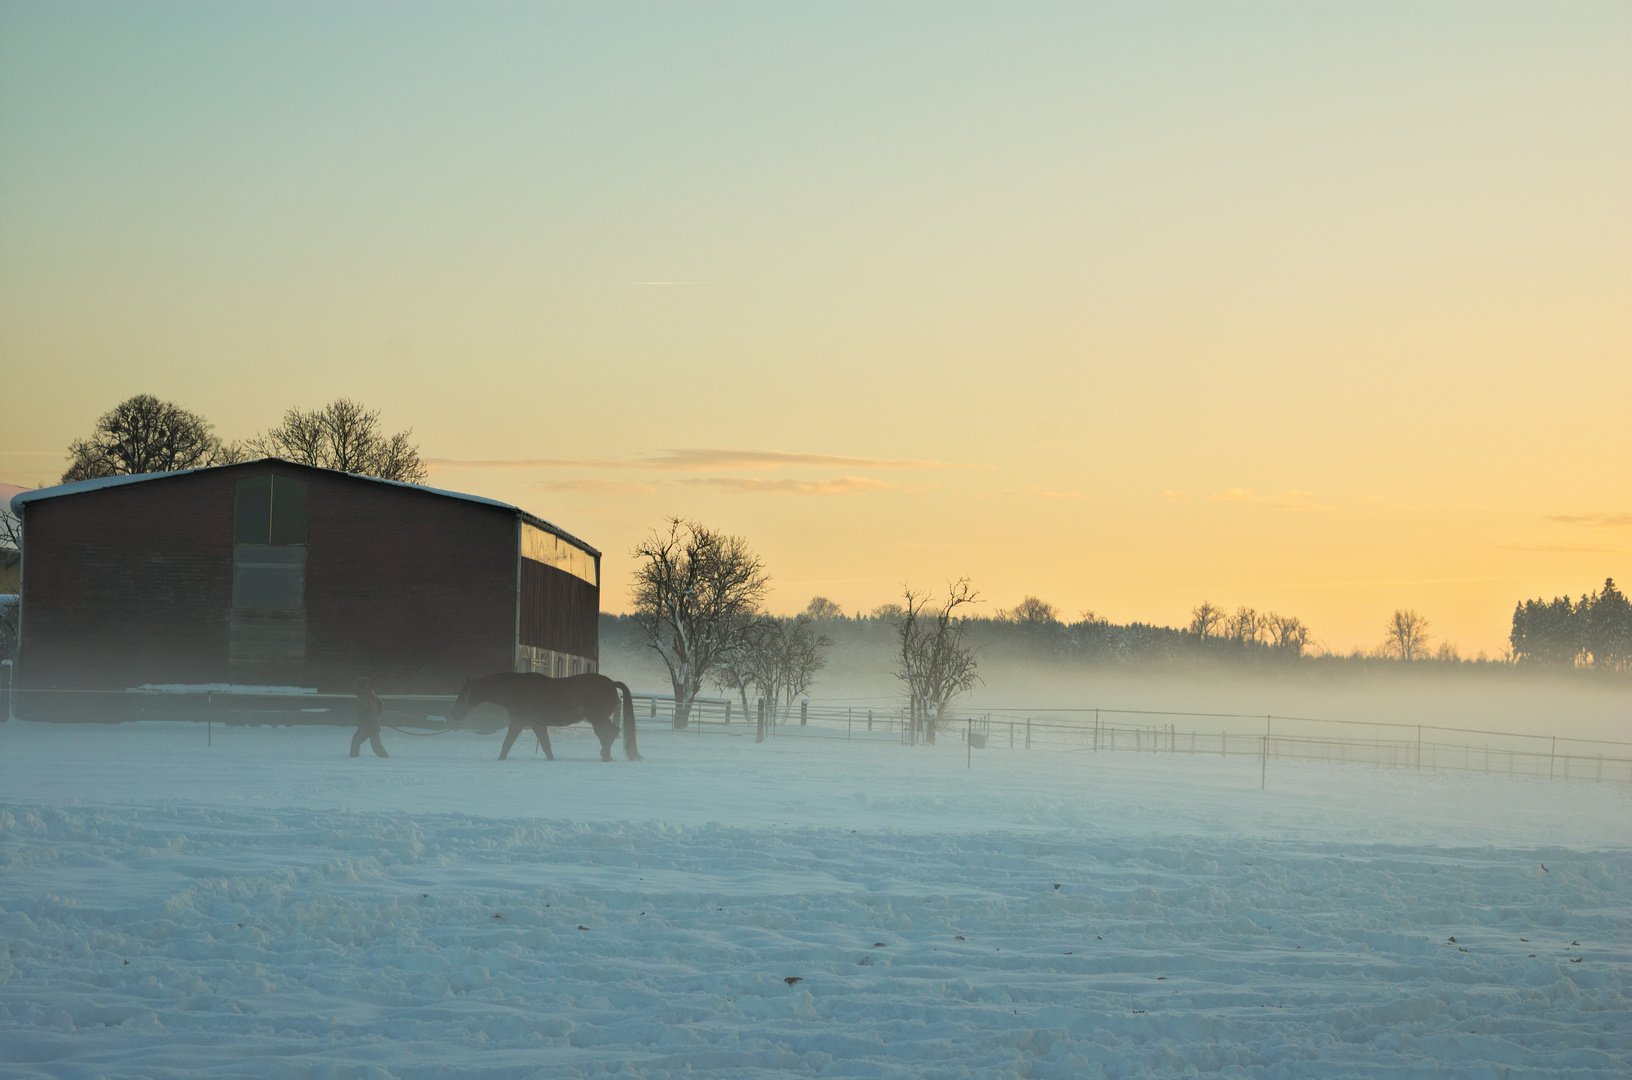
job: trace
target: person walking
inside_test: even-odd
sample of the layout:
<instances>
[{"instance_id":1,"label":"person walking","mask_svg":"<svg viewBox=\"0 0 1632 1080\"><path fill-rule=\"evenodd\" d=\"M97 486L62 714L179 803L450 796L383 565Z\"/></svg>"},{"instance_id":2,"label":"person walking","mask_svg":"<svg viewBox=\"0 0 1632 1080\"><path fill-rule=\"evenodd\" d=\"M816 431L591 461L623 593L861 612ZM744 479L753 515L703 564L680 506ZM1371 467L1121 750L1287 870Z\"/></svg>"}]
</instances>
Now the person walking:
<instances>
[{"instance_id":1,"label":"person walking","mask_svg":"<svg viewBox=\"0 0 1632 1080\"><path fill-rule=\"evenodd\" d=\"M353 680L358 699L358 727L351 742L350 757L357 758L364 740L370 741L375 754L383 759L389 756L381 741L381 724L382 706L367 676Z\"/></svg>"}]
</instances>

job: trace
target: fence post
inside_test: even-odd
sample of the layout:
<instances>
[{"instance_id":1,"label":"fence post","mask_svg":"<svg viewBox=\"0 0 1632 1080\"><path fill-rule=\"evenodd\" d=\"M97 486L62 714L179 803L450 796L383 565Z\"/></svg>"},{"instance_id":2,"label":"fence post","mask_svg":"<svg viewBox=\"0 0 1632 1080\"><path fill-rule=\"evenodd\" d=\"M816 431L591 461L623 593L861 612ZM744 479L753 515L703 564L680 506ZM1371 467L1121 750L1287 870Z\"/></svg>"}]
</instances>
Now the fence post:
<instances>
[{"instance_id":1,"label":"fence post","mask_svg":"<svg viewBox=\"0 0 1632 1080\"><path fill-rule=\"evenodd\" d=\"M973 721L970 717L966 722L966 769L972 768L972 727Z\"/></svg>"},{"instance_id":2,"label":"fence post","mask_svg":"<svg viewBox=\"0 0 1632 1080\"><path fill-rule=\"evenodd\" d=\"M1101 729L1100 712L1097 707L1095 710L1094 731L1094 739L1093 748L1096 753L1100 748L1100 735Z\"/></svg>"},{"instance_id":3,"label":"fence post","mask_svg":"<svg viewBox=\"0 0 1632 1080\"><path fill-rule=\"evenodd\" d=\"M800 726L807 726L808 718L808 700L802 699L800 711Z\"/></svg>"},{"instance_id":4,"label":"fence post","mask_svg":"<svg viewBox=\"0 0 1632 1080\"><path fill-rule=\"evenodd\" d=\"M727 725L731 724L732 703L728 698L726 701L724 713L724 724Z\"/></svg>"},{"instance_id":5,"label":"fence post","mask_svg":"<svg viewBox=\"0 0 1632 1080\"><path fill-rule=\"evenodd\" d=\"M1550 780L1554 778L1554 768L1556 761L1556 735L1551 740L1549 775Z\"/></svg>"},{"instance_id":6,"label":"fence post","mask_svg":"<svg viewBox=\"0 0 1632 1080\"><path fill-rule=\"evenodd\" d=\"M1014 748L1015 725L1012 719L1009 724L1010 748Z\"/></svg>"},{"instance_id":7,"label":"fence post","mask_svg":"<svg viewBox=\"0 0 1632 1080\"><path fill-rule=\"evenodd\" d=\"M757 701L757 716L756 743L760 743L764 741L765 736L766 718L766 700L760 697Z\"/></svg>"},{"instance_id":8,"label":"fence post","mask_svg":"<svg viewBox=\"0 0 1632 1080\"><path fill-rule=\"evenodd\" d=\"M847 743L851 741L851 731L853 723L853 708L849 708L847 711Z\"/></svg>"},{"instance_id":9,"label":"fence post","mask_svg":"<svg viewBox=\"0 0 1632 1080\"><path fill-rule=\"evenodd\" d=\"M651 718L655 718L657 714L657 710L656 697L654 696L649 701L650 708L649 717Z\"/></svg>"},{"instance_id":10,"label":"fence post","mask_svg":"<svg viewBox=\"0 0 1632 1080\"><path fill-rule=\"evenodd\" d=\"M1261 790L1264 790L1267 784L1267 754L1269 738L1267 732L1263 739L1261 782Z\"/></svg>"},{"instance_id":11,"label":"fence post","mask_svg":"<svg viewBox=\"0 0 1632 1080\"><path fill-rule=\"evenodd\" d=\"M870 732L873 728L873 709L869 708L867 711L867 730Z\"/></svg>"},{"instance_id":12,"label":"fence post","mask_svg":"<svg viewBox=\"0 0 1632 1080\"><path fill-rule=\"evenodd\" d=\"M1422 726L1420 723L1417 727L1416 762L1416 766L1419 771L1422 766L1421 758L1422 738Z\"/></svg>"},{"instance_id":13,"label":"fence post","mask_svg":"<svg viewBox=\"0 0 1632 1080\"><path fill-rule=\"evenodd\" d=\"M1025 748L1029 750L1032 746L1031 723L1029 716L1026 720L1025 737Z\"/></svg>"}]
</instances>

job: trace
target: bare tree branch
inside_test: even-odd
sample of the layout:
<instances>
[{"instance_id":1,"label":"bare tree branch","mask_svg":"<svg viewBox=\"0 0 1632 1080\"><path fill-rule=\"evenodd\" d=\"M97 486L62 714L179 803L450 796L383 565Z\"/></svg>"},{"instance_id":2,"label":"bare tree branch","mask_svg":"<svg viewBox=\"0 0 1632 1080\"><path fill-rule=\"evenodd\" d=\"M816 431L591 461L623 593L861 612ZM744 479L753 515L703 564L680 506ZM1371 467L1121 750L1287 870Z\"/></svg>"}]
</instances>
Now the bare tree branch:
<instances>
[{"instance_id":1,"label":"bare tree branch","mask_svg":"<svg viewBox=\"0 0 1632 1080\"><path fill-rule=\"evenodd\" d=\"M70 463L62 478L63 483L114 476L181 470L222 463L223 446L205 418L147 393L130 397L99 418L90 437L69 442Z\"/></svg>"},{"instance_id":2,"label":"bare tree branch","mask_svg":"<svg viewBox=\"0 0 1632 1080\"><path fill-rule=\"evenodd\" d=\"M371 410L348 398L342 398L318 410L288 409L279 426L248 441L244 449L259 456L276 457L298 463L422 485L429 476L411 439L411 429L388 436L380 430L379 410Z\"/></svg>"},{"instance_id":3,"label":"bare tree branch","mask_svg":"<svg viewBox=\"0 0 1632 1080\"><path fill-rule=\"evenodd\" d=\"M638 561L632 593L636 623L668 669L676 701L674 726L687 727L690 709L704 681L742 645L770 582L761 561L742 538L718 533L700 524L675 517L668 520L667 532L656 532L633 551Z\"/></svg>"}]
</instances>

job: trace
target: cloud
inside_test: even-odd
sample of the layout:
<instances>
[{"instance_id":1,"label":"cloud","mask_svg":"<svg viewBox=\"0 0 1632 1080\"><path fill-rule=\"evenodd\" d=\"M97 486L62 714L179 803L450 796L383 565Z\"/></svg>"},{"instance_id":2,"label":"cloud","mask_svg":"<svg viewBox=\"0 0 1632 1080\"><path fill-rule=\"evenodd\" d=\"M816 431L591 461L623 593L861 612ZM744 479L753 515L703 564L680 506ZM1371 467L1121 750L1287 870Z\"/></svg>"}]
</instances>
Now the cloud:
<instances>
[{"instance_id":1,"label":"cloud","mask_svg":"<svg viewBox=\"0 0 1632 1080\"><path fill-rule=\"evenodd\" d=\"M893 483L865 477L842 476L824 480L771 479L748 477L705 477L682 480L677 482L713 491L732 494L815 495L854 495L890 491L909 492L919 490L917 485Z\"/></svg>"},{"instance_id":2,"label":"cloud","mask_svg":"<svg viewBox=\"0 0 1632 1080\"><path fill-rule=\"evenodd\" d=\"M456 471L471 469L516 469L539 468L627 468L633 463L612 459L513 458L507 459L472 459L426 458L422 462L433 472Z\"/></svg>"},{"instance_id":3,"label":"cloud","mask_svg":"<svg viewBox=\"0 0 1632 1080\"><path fill-rule=\"evenodd\" d=\"M831 467L857 469L987 469L991 466L908 459L889 459L763 450L742 450L711 448L664 449L654 456L625 459L514 458L508 459L473 459L429 458L424 461L434 471L469 469L580 468L725 471L772 470L788 467Z\"/></svg>"},{"instance_id":4,"label":"cloud","mask_svg":"<svg viewBox=\"0 0 1632 1080\"><path fill-rule=\"evenodd\" d=\"M1206 496L1207 502L1239 502L1264 505L1274 509L1296 511L1336 512L1337 508L1315 502L1315 492L1299 490L1290 490L1279 494L1259 495L1250 489L1236 487Z\"/></svg>"},{"instance_id":5,"label":"cloud","mask_svg":"<svg viewBox=\"0 0 1632 1080\"><path fill-rule=\"evenodd\" d=\"M1207 496L1206 501L1213 502L1257 502L1263 500L1250 489L1240 488L1232 488Z\"/></svg>"},{"instance_id":6,"label":"cloud","mask_svg":"<svg viewBox=\"0 0 1632 1080\"><path fill-rule=\"evenodd\" d=\"M1632 513L1624 512L1597 512L1589 513L1555 515L1549 516L1546 520L1567 524L1591 527L1624 528L1632 528Z\"/></svg>"},{"instance_id":7,"label":"cloud","mask_svg":"<svg viewBox=\"0 0 1632 1080\"><path fill-rule=\"evenodd\" d=\"M597 478L586 478L575 480L547 480L530 482L522 486L529 489L550 492L571 492L619 495L642 494L657 494L657 488L636 482Z\"/></svg>"}]
</instances>

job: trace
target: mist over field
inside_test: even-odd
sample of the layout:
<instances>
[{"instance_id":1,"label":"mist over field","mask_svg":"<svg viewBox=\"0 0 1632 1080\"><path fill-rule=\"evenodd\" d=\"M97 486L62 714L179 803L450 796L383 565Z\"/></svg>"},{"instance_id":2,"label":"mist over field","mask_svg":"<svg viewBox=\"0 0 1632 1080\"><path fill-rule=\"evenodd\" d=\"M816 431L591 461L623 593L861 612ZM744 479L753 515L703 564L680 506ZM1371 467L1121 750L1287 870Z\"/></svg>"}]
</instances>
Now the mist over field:
<instances>
[{"instance_id":1,"label":"mist over field","mask_svg":"<svg viewBox=\"0 0 1632 1080\"><path fill-rule=\"evenodd\" d=\"M1010 627L977 627L970 633L981 681L954 705L952 715L960 717L998 711L1023 714L1028 710L1142 710L1179 713L1230 713L1416 725L1429 724L1582 739L1632 742L1632 678L1620 673L1546 669L1476 662L1404 664L1391 660L1316 657L1243 663L1203 657L1160 660L1095 661L1063 656ZM807 696L814 702L891 711L904 701L894 626L883 620L837 620L819 624L833 642ZM642 644L625 617L602 616L602 665L644 692L668 693L667 671L655 652ZM716 686L708 692L720 697L732 696Z\"/></svg>"}]
</instances>

